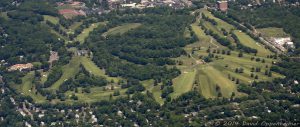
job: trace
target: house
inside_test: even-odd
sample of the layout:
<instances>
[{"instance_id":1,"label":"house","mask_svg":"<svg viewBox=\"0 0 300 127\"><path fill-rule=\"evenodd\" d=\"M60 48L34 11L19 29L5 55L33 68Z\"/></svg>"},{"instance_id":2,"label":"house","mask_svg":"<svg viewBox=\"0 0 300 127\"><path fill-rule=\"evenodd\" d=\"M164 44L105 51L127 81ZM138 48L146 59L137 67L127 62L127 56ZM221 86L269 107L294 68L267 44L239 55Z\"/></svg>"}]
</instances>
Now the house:
<instances>
[{"instance_id":1,"label":"house","mask_svg":"<svg viewBox=\"0 0 300 127\"><path fill-rule=\"evenodd\" d=\"M228 2L226 1L221 0L223 1L217 1L217 7L220 11L225 12L228 10Z\"/></svg>"},{"instance_id":2,"label":"house","mask_svg":"<svg viewBox=\"0 0 300 127\"><path fill-rule=\"evenodd\" d=\"M33 68L33 64L32 63L28 63L26 64L16 64L10 67L9 67L8 71L14 71L19 70L20 71L25 70L29 70Z\"/></svg>"}]
</instances>

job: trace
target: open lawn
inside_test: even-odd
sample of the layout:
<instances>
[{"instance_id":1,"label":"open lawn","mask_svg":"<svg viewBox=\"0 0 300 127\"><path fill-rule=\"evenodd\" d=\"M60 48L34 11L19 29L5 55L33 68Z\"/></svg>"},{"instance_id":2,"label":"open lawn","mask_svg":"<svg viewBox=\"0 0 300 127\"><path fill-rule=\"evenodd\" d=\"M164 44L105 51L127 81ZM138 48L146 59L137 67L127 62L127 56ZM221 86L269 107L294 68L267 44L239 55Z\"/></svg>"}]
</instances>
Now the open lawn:
<instances>
[{"instance_id":1,"label":"open lawn","mask_svg":"<svg viewBox=\"0 0 300 127\"><path fill-rule=\"evenodd\" d=\"M115 90L102 90L105 88L101 87L92 87L90 93L82 93L82 88L78 88L78 93L76 93L73 91L67 91L66 93L66 97L70 98L72 94L74 94L78 97L78 101L81 102L89 103L94 102L96 102L100 100L108 100L112 94L113 94ZM113 98L124 96L127 96L125 95L126 89L119 89L120 93L120 96L113 96ZM70 102L75 102L72 100L68 100L65 102L69 103Z\"/></svg>"},{"instance_id":2,"label":"open lawn","mask_svg":"<svg viewBox=\"0 0 300 127\"><path fill-rule=\"evenodd\" d=\"M257 42L252 38L248 35L245 33L237 30L235 31L234 32L234 33L238 38L242 44L248 47L250 47L256 49L257 49L258 53L257 54L258 56L262 56L266 57L268 55L272 54L272 52L266 49L265 49L264 45L261 44Z\"/></svg>"},{"instance_id":3,"label":"open lawn","mask_svg":"<svg viewBox=\"0 0 300 127\"><path fill-rule=\"evenodd\" d=\"M43 15L44 19L45 20L49 21L54 24L58 24L59 23L59 19L56 17L51 16L47 15Z\"/></svg>"},{"instance_id":4,"label":"open lawn","mask_svg":"<svg viewBox=\"0 0 300 127\"><path fill-rule=\"evenodd\" d=\"M76 29L77 28L82 25L83 22L76 22L74 23L69 27L68 32L69 34L73 34Z\"/></svg>"},{"instance_id":5,"label":"open lawn","mask_svg":"<svg viewBox=\"0 0 300 127\"><path fill-rule=\"evenodd\" d=\"M36 92L35 86L32 83L32 82L34 78L34 72L30 72L27 74L22 79L22 85L21 83L18 87L20 88L16 90L19 90L19 92L24 94L24 95L32 97L32 98L35 102L40 103L45 101L45 97L42 96L42 95L34 93Z\"/></svg>"},{"instance_id":6,"label":"open lawn","mask_svg":"<svg viewBox=\"0 0 300 127\"><path fill-rule=\"evenodd\" d=\"M193 86L195 78L196 72L196 70L195 69L191 70L184 70L181 75L174 79L173 78L174 85L173 83L174 91L171 95L172 98L176 98L182 94L187 92L191 90Z\"/></svg>"},{"instance_id":7,"label":"open lawn","mask_svg":"<svg viewBox=\"0 0 300 127\"><path fill-rule=\"evenodd\" d=\"M105 75L105 71L100 69L93 61L90 61L92 60L86 57L81 57L81 60L80 60L82 64L85 68L86 69L91 73L94 75L99 76L105 77L108 81L114 80L112 81L117 82L122 78L115 77L111 77L107 75Z\"/></svg>"},{"instance_id":8,"label":"open lawn","mask_svg":"<svg viewBox=\"0 0 300 127\"><path fill-rule=\"evenodd\" d=\"M74 77L79 71L80 61L81 57L73 57L69 63L70 64L65 65L61 68L63 68L63 74L60 79L56 82L50 87L48 87L52 90L56 90L60 88L58 87L65 81L70 78Z\"/></svg>"},{"instance_id":9,"label":"open lawn","mask_svg":"<svg viewBox=\"0 0 300 127\"><path fill-rule=\"evenodd\" d=\"M265 28L257 29L258 32L261 33L262 36L265 37L269 38L272 37L285 37L289 36L288 34L284 32L283 28L269 27L267 28Z\"/></svg>"},{"instance_id":10,"label":"open lawn","mask_svg":"<svg viewBox=\"0 0 300 127\"><path fill-rule=\"evenodd\" d=\"M217 27L220 31L223 27L227 32L229 32L234 29L235 29L235 27L228 23L218 18L217 18L208 11L209 10L202 9L201 11L204 15L209 17L210 19L214 19L217 23Z\"/></svg>"},{"instance_id":11,"label":"open lawn","mask_svg":"<svg viewBox=\"0 0 300 127\"><path fill-rule=\"evenodd\" d=\"M199 42L196 42L190 45L192 45L197 44L202 47L209 47L216 48L223 47L218 43L211 37L206 35L203 30L202 30L198 24L199 23L193 23L191 26L193 31L194 31L198 38L199 38Z\"/></svg>"},{"instance_id":12,"label":"open lawn","mask_svg":"<svg viewBox=\"0 0 300 127\"><path fill-rule=\"evenodd\" d=\"M102 25L105 25L105 22L98 22L100 23L95 23L91 25L87 28L82 31L82 33L77 36L75 40L79 41L81 44L84 43L85 39L88 37L90 32L91 32L96 28Z\"/></svg>"},{"instance_id":13,"label":"open lawn","mask_svg":"<svg viewBox=\"0 0 300 127\"><path fill-rule=\"evenodd\" d=\"M192 89L194 80L196 79L199 80L197 87L202 95L207 98L213 98L218 97L218 92L216 89L216 85L220 86L220 91L223 97L231 97L233 91L237 97L243 96L246 94L237 92L237 88L236 79L241 83L249 84L254 81L270 81L276 78L283 78L284 76L274 72L272 72L272 77L265 75L265 71L270 69L272 61L279 61L265 57L273 53L267 49L265 49L263 45L257 42L245 33L235 30L234 32L238 37L244 45L258 50L257 56L254 56L254 54L248 54L244 53L243 57L238 57L239 51L235 51L231 50L231 55L222 54L221 51L223 50L227 51L231 49L222 46L209 36L204 33L202 29L198 25L198 21L197 21L191 25L193 30L199 39L199 41L192 44L186 46L185 49L189 55L193 48L201 47L200 50L196 50L191 56L193 57L181 56L175 59L182 61L182 65L176 65L182 72L185 70L196 70L194 74L188 73L182 73L181 75L173 80L174 93L170 94L177 96L185 92L181 91L188 91ZM236 28L219 19L210 14L208 14L209 17L214 19L220 24L216 25L212 25L212 24L206 21L204 25L208 28L213 30L219 34L224 36L219 29L223 28L218 25L224 24L226 30L231 30ZM219 58L211 58L213 62L205 63L197 63L197 61L201 61L198 56L209 56L206 50L210 47L211 49L211 54L213 50L220 50L219 54L215 53L213 54ZM259 68L262 70L259 72L251 72L253 68ZM243 68L243 73L236 72L236 68ZM260 61L252 60L251 61L251 57L260 58ZM258 76L258 80L251 76L251 73ZM178 87L184 85L177 85L182 84L193 84L182 87ZM261 60L264 59L264 62Z\"/></svg>"},{"instance_id":14,"label":"open lawn","mask_svg":"<svg viewBox=\"0 0 300 127\"><path fill-rule=\"evenodd\" d=\"M216 86L217 84L220 88L220 92L222 93L223 97L230 97L232 93L233 92L237 93L236 86L234 83L227 78L225 76L223 73L213 67L209 65L204 65L199 68L200 72L200 77L199 75L200 81L200 88L202 95L208 98L215 97L217 96Z\"/></svg>"},{"instance_id":15,"label":"open lawn","mask_svg":"<svg viewBox=\"0 0 300 127\"><path fill-rule=\"evenodd\" d=\"M4 17L2 18L7 19L10 17L7 16L7 12L0 12L0 17Z\"/></svg>"},{"instance_id":16,"label":"open lawn","mask_svg":"<svg viewBox=\"0 0 300 127\"><path fill-rule=\"evenodd\" d=\"M104 36L111 35L122 34L132 29L134 29L142 25L143 24L137 23L128 23L124 24L120 26L115 27L110 29L101 36Z\"/></svg>"}]
</instances>

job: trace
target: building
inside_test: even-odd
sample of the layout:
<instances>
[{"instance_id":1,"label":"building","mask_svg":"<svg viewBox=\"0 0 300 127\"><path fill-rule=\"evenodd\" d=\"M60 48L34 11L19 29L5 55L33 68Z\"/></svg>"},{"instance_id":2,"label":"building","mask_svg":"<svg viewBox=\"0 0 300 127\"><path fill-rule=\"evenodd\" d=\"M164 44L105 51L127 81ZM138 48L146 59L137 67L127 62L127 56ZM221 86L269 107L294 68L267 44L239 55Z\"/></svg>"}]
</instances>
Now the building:
<instances>
[{"instance_id":1,"label":"building","mask_svg":"<svg viewBox=\"0 0 300 127\"><path fill-rule=\"evenodd\" d=\"M220 11L225 12L228 10L228 2L226 1L217 1L217 7Z\"/></svg>"},{"instance_id":2,"label":"building","mask_svg":"<svg viewBox=\"0 0 300 127\"><path fill-rule=\"evenodd\" d=\"M290 37L286 37L282 38L271 38L271 43L276 47L282 51L286 51L286 49L293 49L295 48L294 44L291 39Z\"/></svg>"},{"instance_id":3,"label":"building","mask_svg":"<svg viewBox=\"0 0 300 127\"><path fill-rule=\"evenodd\" d=\"M8 71L14 71L19 70L20 71L25 70L29 70L33 68L33 64L29 63L25 64L16 64L10 67L9 67Z\"/></svg>"}]
</instances>

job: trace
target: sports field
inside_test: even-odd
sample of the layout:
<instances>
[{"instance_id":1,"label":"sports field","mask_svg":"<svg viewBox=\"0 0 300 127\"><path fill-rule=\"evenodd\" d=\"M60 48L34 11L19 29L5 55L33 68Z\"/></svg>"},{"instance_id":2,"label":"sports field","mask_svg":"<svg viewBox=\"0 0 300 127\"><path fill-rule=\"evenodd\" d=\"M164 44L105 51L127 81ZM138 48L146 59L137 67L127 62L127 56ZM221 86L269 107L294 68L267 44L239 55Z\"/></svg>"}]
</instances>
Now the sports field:
<instances>
[{"instance_id":1,"label":"sports field","mask_svg":"<svg viewBox=\"0 0 300 127\"><path fill-rule=\"evenodd\" d=\"M111 35L122 34L132 29L134 29L142 25L143 24L137 23L128 23L124 24L120 26L115 27L110 29L106 32L101 35L103 36Z\"/></svg>"}]
</instances>

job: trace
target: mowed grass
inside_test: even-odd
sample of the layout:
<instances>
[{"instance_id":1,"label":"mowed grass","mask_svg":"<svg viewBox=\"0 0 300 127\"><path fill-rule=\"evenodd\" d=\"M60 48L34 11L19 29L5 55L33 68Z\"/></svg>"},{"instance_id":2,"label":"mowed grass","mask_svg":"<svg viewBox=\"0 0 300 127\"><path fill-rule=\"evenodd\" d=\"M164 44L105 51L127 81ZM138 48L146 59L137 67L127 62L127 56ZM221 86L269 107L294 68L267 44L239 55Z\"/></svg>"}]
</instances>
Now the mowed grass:
<instances>
[{"instance_id":1,"label":"mowed grass","mask_svg":"<svg viewBox=\"0 0 300 127\"><path fill-rule=\"evenodd\" d=\"M0 17L4 18L5 19L9 19L8 15L7 17L7 12L0 12Z\"/></svg>"},{"instance_id":2,"label":"mowed grass","mask_svg":"<svg viewBox=\"0 0 300 127\"><path fill-rule=\"evenodd\" d=\"M238 38L242 44L248 47L252 48L257 49L258 53L257 54L258 56L262 56L266 57L267 55L271 55L272 53L272 52L266 49L265 49L264 45L261 44L255 41L255 40L245 33L237 30L235 31L234 32L234 33Z\"/></svg>"},{"instance_id":3,"label":"mowed grass","mask_svg":"<svg viewBox=\"0 0 300 127\"><path fill-rule=\"evenodd\" d=\"M59 19L56 17L51 16L47 15L43 15L44 19L45 20L49 21L54 24L58 24L59 23Z\"/></svg>"},{"instance_id":4,"label":"mowed grass","mask_svg":"<svg viewBox=\"0 0 300 127\"><path fill-rule=\"evenodd\" d=\"M91 32L96 28L102 25L105 25L105 22L98 22L100 23L95 23L91 24L88 28L84 29L81 34L78 35L75 40L79 41L81 44L84 43L85 39L88 37L90 32Z\"/></svg>"},{"instance_id":5,"label":"mowed grass","mask_svg":"<svg viewBox=\"0 0 300 127\"><path fill-rule=\"evenodd\" d=\"M186 70L182 72L182 74L174 79L173 80L173 85L174 91L171 95L172 98L176 98L182 94L187 92L191 90L192 90L193 85L195 80L196 70L194 69L192 70Z\"/></svg>"},{"instance_id":6,"label":"mowed grass","mask_svg":"<svg viewBox=\"0 0 300 127\"><path fill-rule=\"evenodd\" d=\"M265 37L269 38L272 37L285 37L289 36L288 34L284 32L283 28L269 27L267 28L265 28L257 29L258 32L261 33L262 36Z\"/></svg>"},{"instance_id":7,"label":"mowed grass","mask_svg":"<svg viewBox=\"0 0 300 127\"><path fill-rule=\"evenodd\" d=\"M65 81L75 76L79 71L80 64L81 58L82 57L77 56L75 57L74 57L70 60L69 64L65 65L62 67L63 71L63 74L59 80L54 83L50 88L49 86L49 89L54 90L55 90L59 89L60 85Z\"/></svg>"},{"instance_id":8,"label":"mowed grass","mask_svg":"<svg viewBox=\"0 0 300 127\"><path fill-rule=\"evenodd\" d=\"M236 97L246 96L244 95L246 94L237 92L237 86L242 83L249 84L254 81L270 81L276 78L283 78L284 76L274 72L272 72L272 78L264 74L266 70L269 70L272 65L272 61L279 61L265 57L270 54L271 56L272 52L264 48L264 46L258 43L246 34L236 30L235 32L239 32L237 35L244 45L258 50L258 55L244 53L243 57L238 57L239 51L231 51L231 55L221 54L214 53L219 57L217 58L213 58L212 57L213 61L208 63L196 64L200 60L199 56L206 56L209 54L205 51L210 47L212 52L214 50L226 51L230 50L226 47L222 46L209 36L205 34L203 30L198 25L199 21L197 21L191 25L193 30L199 39L199 41L192 44L188 45L184 48L190 54L193 48L201 47L200 50L196 50L192 56L193 57L182 56L175 59L180 60L184 64L176 66L181 70L190 69L196 69L196 73L193 78L189 77L189 81L199 80L199 84L191 84L195 86L204 97L209 98L214 98L218 97L218 92L216 89L217 84L220 88L220 91L223 97L230 98L234 91ZM191 87L183 88L178 87L175 90L176 84L183 82L187 83L187 80L185 81L188 77L179 79L179 77L184 77L184 73L176 78L173 83L174 85L174 94L179 91L184 91L188 89L192 89ZM209 29L211 29L223 36L224 36L219 29L223 28L219 24L226 24L224 23L219 23L218 25L213 25L209 22L205 22L205 26ZM266 62L251 60L251 57L263 59ZM243 73L239 73L235 72L236 68L243 68ZM259 68L262 70L259 72L251 72L252 68ZM227 24L227 30L234 30L235 28L229 24ZM209 17L214 19L217 21L222 22L222 21L210 14ZM251 76L251 73L258 76L258 80ZM239 84L236 84L236 79L239 79ZM231 80L233 76L235 80Z\"/></svg>"},{"instance_id":9,"label":"mowed grass","mask_svg":"<svg viewBox=\"0 0 300 127\"><path fill-rule=\"evenodd\" d=\"M17 87L21 87L19 88L19 92L24 94L24 95L32 97L33 100L38 103L44 102L46 99L46 98L39 94L35 94L36 90L32 82L34 79L34 72L32 72L34 71L30 72L23 77L22 80L22 84L21 84Z\"/></svg>"},{"instance_id":10,"label":"mowed grass","mask_svg":"<svg viewBox=\"0 0 300 127\"><path fill-rule=\"evenodd\" d=\"M85 57L81 57L81 62L85 69L94 75L97 76L105 77L108 81L112 81L113 80L114 82L118 82L121 78L117 77L111 77L105 74L105 71L100 69L93 61L90 60L92 59Z\"/></svg>"},{"instance_id":11,"label":"mowed grass","mask_svg":"<svg viewBox=\"0 0 300 127\"><path fill-rule=\"evenodd\" d=\"M128 31L132 29L134 29L142 25L143 24L137 23L127 23L125 24L124 24L120 26L115 27L110 29L106 32L102 34L102 36L113 35L119 34L123 34Z\"/></svg>"},{"instance_id":12,"label":"mowed grass","mask_svg":"<svg viewBox=\"0 0 300 127\"><path fill-rule=\"evenodd\" d=\"M206 35L202 29L201 29L199 25L198 27L198 23L193 23L191 26L193 31L194 31L197 36L199 40L199 46L204 47L208 47L217 48L222 46L220 44L219 46L219 42L218 44L213 38L212 40L212 37ZM198 43L197 41L196 43Z\"/></svg>"},{"instance_id":13,"label":"mowed grass","mask_svg":"<svg viewBox=\"0 0 300 127\"><path fill-rule=\"evenodd\" d=\"M90 90L92 91L89 93L82 93L82 88L78 88L78 92L76 93L73 91L68 91L64 94L66 94L66 97L71 97L72 94L76 95L78 98L79 99L75 101L78 102L82 102L89 103L96 102L102 100L109 100L111 94L112 95L116 89L114 90L104 90L103 91L104 87L92 87ZM113 96L113 98L122 97L126 96L125 93L127 89L117 89L120 91L120 95L118 96ZM64 102L70 103L75 102L74 100L70 100L70 99Z\"/></svg>"},{"instance_id":14,"label":"mowed grass","mask_svg":"<svg viewBox=\"0 0 300 127\"><path fill-rule=\"evenodd\" d=\"M62 83L68 79L72 78L79 72L80 64L82 64L85 68L86 69L93 74L97 76L101 76L106 78L109 81L113 80L116 82L117 82L122 78L114 77L110 77L107 75L105 75L105 71L97 67L94 62L91 61L90 58L89 58L82 56L74 56L68 64L62 67L63 69L63 74L59 80L52 85L52 86L48 88L52 90L57 90Z\"/></svg>"},{"instance_id":15,"label":"mowed grass","mask_svg":"<svg viewBox=\"0 0 300 127\"><path fill-rule=\"evenodd\" d=\"M233 92L237 93L236 85L231 81L227 78L226 78L224 74L212 66L208 65L203 65L205 66L200 67L200 77L199 75L200 81L200 88L202 95L208 98L216 97L217 95L216 86L218 85L220 88L220 92L221 92L223 97L230 97L232 93Z\"/></svg>"},{"instance_id":16,"label":"mowed grass","mask_svg":"<svg viewBox=\"0 0 300 127\"><path fill-rule=\"evenodd\" d=\"M217 26L220 31L222 27L223 28L228 32L229 32L234 29L235 29L235 27L228 23L218 18L217 18L213 15L207 10L203 9L201 9L201 11L203 14L211 19L213 19L217 22Z\"/></svg>"}]
</instances>

